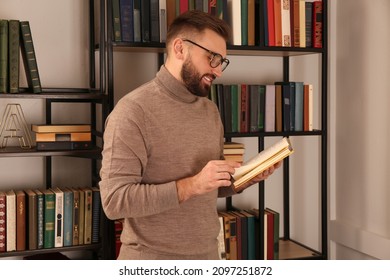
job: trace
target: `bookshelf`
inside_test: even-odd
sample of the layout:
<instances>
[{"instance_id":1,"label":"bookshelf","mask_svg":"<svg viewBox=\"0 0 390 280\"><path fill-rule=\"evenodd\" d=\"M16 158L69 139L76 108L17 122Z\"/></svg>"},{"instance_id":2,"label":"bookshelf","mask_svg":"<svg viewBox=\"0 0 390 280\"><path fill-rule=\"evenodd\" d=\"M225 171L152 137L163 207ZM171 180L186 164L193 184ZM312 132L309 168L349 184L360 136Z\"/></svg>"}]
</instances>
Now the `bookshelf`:
<instances>
[{"instance_id":1,"label":"bookshelf","mask_svg":"<svg viewBox=\"0 0 390 280\"><path fill-rule=\"evenodd\" d=\"M107 116L107 96L104 92L104 82L96 82L96 61L102 64L103 54L99 52L98 59L94 60L96 53L94 47L95 38L94 27L94 1L90 1L87 5L89 21L81 31L88 35L89 49L84 53L89 69L89 79L85 88L71 87L65 87L51 88L42 86L42 92L34 93L28 88L20 88L19 93L0 93L0 99L2 103L21 103L29 105L42 104L43 112L33 112L44 116L38 116L47 124L57 123L58 119L57 110L64 106L71 106L76 105L74 110L82 110L81 114L86 114L91 127L92 141L92 147L84 150L36 150L34 145L31 149L25 149L15 145L8 145L0 150L0 156L1 160L16 159L21 161L31 158L42 158L43 182L41 186L32 186L28 184L25 188L17 187L19 189L35 188L39 189L52 188L60 167L55 163L55 159L65 157L69 160L81 159L86 162L90 169L87 174L82 174L84 178L79 182L88 182L88 186L93 187L98 186L99 179L99 169L101 156L104 121ZM100 208L100 236L98 242L73 246L29 250L26 244L26 250L0 252L0 258L20 258L32 256L50 254L64 252L90 252L95 259L107 259L107 253L103 236L104 230L107 226L107 220ZM33 41L36 47L43 44L35 38L33 33ZM5 191L14 188L10 186L2 186L0 190ZM12 170L3 170L12 174ZM40 80L46 80L43 75ZM47 36L48 44L51 39ZM30 234L26 231L27 239ZM59 187L73 187L68 185ZM25 114L26 120L30 117ZM16 182L21 180L15 177ZM73 185L77 187L85 187L78 185Z\"/></svg>"},{"instance_id":2,"label":"bookshelf","mask_svg":"<svg viewBox=\"0 0 390 280\"><path fill-rule=\"evenodd\" d=\"M317 89L320 107L319 120L319 126L310 131L255 132L241 133L225 133L225 141L242 138L256 138L258 151L264 150L266 139L274 137L310 137L315 138L319 141L318 149L320 170L318 179L319 185L319 198L316 206L319 210L318 222L319 226L319 249L314 249L294 239L291 235L291 191L290 186L291 160L287 158L283 162L283 194L281 198L283 207L283 230L280 240L280 259L327 259L328 255L327 198L327 84L327 63L328 59L327 48L327 1L323 0L323 23L322 48L278 47L266 47L263 42L255 46L241 46L229 45L227 49L228 57L236 56L263 57L273 57L281 60L283 81L289 81L291 72L291 59L303 56L315 55L319 57L319 67L313 70L319 72L319 88ZM158 65L162 65L164 61L165 44L156 42L141 43L137 42L116 42L114 38L112 0L100 0L106 4L107 14L105 21L107 28L107 76L107 86L109 110L114 109L114 83L116 79L114 72L114 59L113 54L117 52L124 53L149 53L158 55ZM259 223L264 225L264 210L267 206L265 202L266 193L265 182L260 182L258 188L258 195ZM234 209L234 198L226 198L226 210ZM259 242L260 259L264 258L263 243ZM264 235L260 229L258 239L264 241ZM113 228L110 239L114 240ZM106 10L102 10L100 14L105 14Z\"/></svg>"}]
</instances>

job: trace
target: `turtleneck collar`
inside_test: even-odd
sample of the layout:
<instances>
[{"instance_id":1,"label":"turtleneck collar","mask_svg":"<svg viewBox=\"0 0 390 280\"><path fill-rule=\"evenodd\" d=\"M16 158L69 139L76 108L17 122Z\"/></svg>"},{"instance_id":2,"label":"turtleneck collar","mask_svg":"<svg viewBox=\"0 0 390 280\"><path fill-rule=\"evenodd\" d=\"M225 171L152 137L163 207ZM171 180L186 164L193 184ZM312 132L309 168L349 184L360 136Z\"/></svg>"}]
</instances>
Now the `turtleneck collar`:
<instances>
[{"instance_id":1,"label":"turtleneck collar","mask_svg":"<svg viewBox=\"0 0 390 280\"><path fill-rule=\"evenodd\" d=\"M162 65L159 72L156 74L157 82L161 84L173 98L178 99L181 101L188 103L191 103L195 101L199 98L190 92L181 81L177 80L168 70L164 65Z\"/></svg>"}]
</instances>

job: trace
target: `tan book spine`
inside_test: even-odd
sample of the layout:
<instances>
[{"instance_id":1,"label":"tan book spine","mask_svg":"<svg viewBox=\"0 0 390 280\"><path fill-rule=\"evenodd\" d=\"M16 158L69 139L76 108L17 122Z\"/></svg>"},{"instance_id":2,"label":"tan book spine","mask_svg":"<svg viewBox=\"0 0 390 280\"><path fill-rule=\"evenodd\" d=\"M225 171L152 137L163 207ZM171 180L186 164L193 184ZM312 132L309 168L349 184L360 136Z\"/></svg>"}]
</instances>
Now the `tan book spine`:
<instances>
[{"instance_id":1,"label":"tan book spine","mask_svg":"<svg viewBox=\"0 0 390 280\"><path fill-rule=\"evenodd\" d=\"M6 192L6 245L6 249L8 252L12 251L16 251L16 195L14 191L10 190Z\"/></svg>"},{"instance_id":2,"label":"tan book spine","mask_svg":"<svg viewBox=\"0 0 390 280\"><path fill-rule=\"evenodd\" d=\"M48 125L37 125L33 124L31 127L32 131L40 133L61 133L82 132L90 132L91 130L91 125L87 124L68 124Z\"/></svg>"},{"instance_id":3,"label":"tan book spine","mask_svg":"<svg viewBox=\"0 0 390 280\"><path fill-rule=\"evenodd\" d=\"M92 136L91 132L73 132L71 133L37 133L35 134L36 138L36 142L47 142L66 141L90 141L92 140Z\"/></svg>"}]
</instances>

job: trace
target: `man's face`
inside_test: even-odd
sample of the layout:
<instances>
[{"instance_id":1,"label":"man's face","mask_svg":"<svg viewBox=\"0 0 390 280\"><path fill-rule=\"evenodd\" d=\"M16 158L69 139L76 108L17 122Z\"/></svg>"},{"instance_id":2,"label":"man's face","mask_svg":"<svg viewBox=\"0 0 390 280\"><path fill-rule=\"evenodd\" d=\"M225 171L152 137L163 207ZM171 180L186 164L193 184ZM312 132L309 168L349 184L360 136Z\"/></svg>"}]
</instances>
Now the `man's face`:
<instances>
[{"instance_id":1,"label":"man's face","mask_svg":"<svg viewBox=\"0 0 390 280\"><path fill-rule=\"evenodd\" d=\"M210 91L211 85L216 76L212 73L201 74L196 68L196 67L192 61L192 59L189 55L183 65L181 72L181 77L185 85L190 92L195 95L201 97L207 97Z\"/></svg>"}]
</instances>

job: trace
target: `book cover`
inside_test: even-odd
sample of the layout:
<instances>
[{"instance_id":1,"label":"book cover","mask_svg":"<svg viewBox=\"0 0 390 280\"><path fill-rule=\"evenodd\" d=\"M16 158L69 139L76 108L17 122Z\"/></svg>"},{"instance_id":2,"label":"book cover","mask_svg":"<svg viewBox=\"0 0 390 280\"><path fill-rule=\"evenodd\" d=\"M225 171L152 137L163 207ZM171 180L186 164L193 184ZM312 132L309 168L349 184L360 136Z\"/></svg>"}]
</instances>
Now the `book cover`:
<instances>
[{"instance_id":1,"label":"book cover","mask_svg":"<svg viewBox=\"0 0 390 280\"><path fill-rule=\"evenodd\" d=\"M90 132L81 132L61 133L56 133L52 132L54 133L35 133L35 138L36 142L55 142L70 141L75 142L86 141L84 142L92 141L92 133Z\"/></svg>"},{"instance_id":2,"label":"book cover","mask_svg":"<svg viewBox=\"0 0 390 280\"><path fill-rule=\"evenodd\" d=\"M63 218L63 246L72 246L73 244L73 218L74 198L73 191L72 191L68 188L62 188L63 194L64 207Z\"/></svg>"},{"instance_id":3,"label":"book cover","mask_svg":"<svg viewBox=\"0 0 390 280\"><path fill-rule=\"evenodd\" d=\"M295 82L295 120L294 118L295 123L294 127L295 131L303 131L303 115L304 107L303 109L304 103L304 93L303 82Z\"/></svg>"},{"instance_id":4,"label":"book cover","mask_svg":"<svg viewBox=\"0 0 390 280\"><path fill-rule=\"evenodd\" d=\"M248 20L247 24L248 26L247 30L248 36L248 46L254 46L255 44L255 19L256 13L255 4L255 0L248 0L248 9L247 7L248 13Z\"/></svg>"},{"instance_id":5,"label":"book cover","mask_svg":"<svg viewBox=\"0 0 390 280\"><path fill-rule=\"evenodd\" d=\"M293 153L293 149L290 141L288 137L284 137L269 147L247 161L243 163L241 167L237 168L234 174L233 173L234 185L237 192L243 190L243 185L258 175L262 172Z\"/></svg>"},{"instance_id":6,"label":"book cover","mask_svg":"<svg viewBox=\"0 0 390 280\"><path fill-rule=\"evenodd\" d=\"M305 48L306 46L306 15L305 4L305 0L299 0L299 27L300 33L299 31L300 39L300 47Z\"/></svg>"},{"instance_id":7,"label":"book cover","mask_svg":"<svg viewBox=\"0 0 390 280\"><path fill-rule=\"evenodd\" d=\"M278 132L282 132L283 130L283 103L282 90L282 86L279 84L275 84L275 130Z\"/></svg>"},{"instance_id":8,"label":"book cover","mask_svg":"<svg viewBox=\"0 0 390 280\"><path fill-rule=\"evenodd\" d=\"M32 36L30 25L29 21L21 21L20 24L22 38L21 43L22 56L26 72L26 76L29 88L35 93L39 93L42 92L40 77L38 69L37 61Z\"/></svg>"},{"instance_id":9,"label":"book cover","mask_svg":"<svg viewBox=\"0 0 390 280\"><path fill-rule=\"evenodd\" d=\"M28 219L27 217L28 241L28 249L30 250L34 250L38 248L38 198L36 192L35 192L31 189L27 189L25 190L27 197L27 209L28 209L27 213Z\"/></svg>"},{"instance_id":10,"label":"book cover","mask_svg":"<svg viewBox=\"0 0 390 280\"><path fill-rule=\"evenodd\" d=\"M19 60L20 54L19 56L20 48L20 22L17 20L10 20L9 23L9 93L19 93Z\"/></svg>"},{"instance_id":11,"label":"book cover","mask_svg":"<svg viewBox=\"0 0 390 280\"><path fill-rule=\"evenodd\" d=\"M162 43L166 41L167 29L168 25L167 24L168 19L167 18L167 1L165 0L159 0L159 34L160 42L162 42Z\"/></svg>"},{"instance_id":12,"label":"book cover","mask_svg":"<svg viewBox=\"0 0 390 280\"><path fill-rule=\"evenodd\" d=\"M63 235L64 231L63 229L64 223L64 195L63 191L56 187L51 189L55 195L55 213L54 234L54 247L63 247L63 243L64 239Z\"/></svg>"},{"instance_id":13,"label":"book cover","mask_svg":"<svg viewBox=\"0 0 390 280\"><path fill-rule=\"evenodd\" d=\"M304 87L304 131L312 131L313 129L313 85L311 84L305 84Z\"/></svg>"},{"instance_id":14,"label":"book cover","mask_svg":"<svg viewBox=\"0 0 390 280\"><path fill-rule=\"evenodd\" d=\"M8 20L0 20L0 93L7 93L8 87L8 31L9 29L8 24Z\"/></svg>"},{"instance_id":15,"label":"book cover","mask_svg":"<svg viewBox=\"0 0 390 280\"><path fill-rule=\"evenodd\" d=\"M241 98L240 99L241 92L241 88L240 86L236 84L232 84L230 87L231 101L231 131L234 132L239 132L239 123L240 125L239 116L240 118L239 112L239 108L241 105L239 101Z\"/></svg>"},{"instance_id":16,"label":"book cover","mask_svg":"<svg viewBox=\"0 0 390 280\"><path fill-rule=\"evenodd\" d=\"M92 243L98 243L100 240L100 226L101 208L101 204L100 189L96 187L93 187L92 190Z\"/></svg>"},{"instance_id":17,"label":"book cover","mask_svg":"<svg viewBox=\"0 0 390 280\"><path fill-rule=\"evenodd\" d=\"M232 100L231 85L223 85L223 90L222 97L224 117L223 121L224 127L225 132L230 133L228 132L232 132Z\"/></svg>"},{"instance_id":18,"label":"book cover","mask_svg":"<svg viewBox=\"0 0 390 280\"><path fill-rule=\"evenodd\" d=\"M0 252L5 252L6 250L6 193L2 191L0 191Z\"/></svg>"},{"instance_id":19,"label":"book cover","mask_svg":"<svg viewBox=\"0 0 390 280\"><path fill-rule=\"evenodd\" d=\"M255 248L256 248L255 239L256 239L255 232L255 219L254 215L244 210L243 210L239 212L246 217L247 223L247 241L248 245L247 258L248 260L252 260L256 259Z\"/></svg>"},{"instance_id":20,"label":"book cover","mask_svg":"<svg viewBox=\"0 0 390 280\"><path fill-rule=\"evenodd\" d=\"M141 0L134 0L134 4L133 2L134 8L133 12L134 26L134 42L140 42L142 41L141 28Z\"/></svg>"},{"instance_id":21,"label":"book cover","mask_svg":"<svg viewBox=\"0 0 390 280\"><path fill-rule=\"evenodd\" d=\"M16 250L18 251L22 251L26 250L26 217L26 195L24 191L22 190L17 190L15 191L16 195Z\"/></svg>"},{"instance_id":22,"label":"book cover","mask_svg":"<svg viewBox=\"0 0 390 280\"><path fill-rule=\"evenodd\" d=\"M265 241L267 245L266 247L265 254L267 260L273 260L274 258L274 218L273 214L266 210L264 211L265 219L266 224L267 222L266 229L267 232Z\"/></svg>"},{"instance_id":23,"label":"book cover","mask_svg":"<svg viewBox=\"0 0 390 280\"><path fill-rule=\"evenodd\" d=\"M6 251L8 252L12 251L16 251L16 195L14 191L12 190L8 190L10 191L6 191Z\"/></svg>"},{"instance_id":24,"label":"book cover","mask_svg":"<svg viewBox=\"0 0 390 280\"><path fill-rule=\"evenodd\" d=\"M43 193L40 190L36 189L33 191L36 193L37 197L37 245L38 249L42 249L44 246L44 201L44 197Z\"/></svg>"},{"instance_id":25,"label":"book cover","mask_svg":"<svg viewBox=\"0 0 390 280\"><path fill-rule=\"evenodd\" d=\"M274 10L274 22L275 42L275 46L281 46L283 45L282 30L282 5L281 1L283 0L273 0L274 7L273 12Z\"/></svg>"},{"instance_id":26,"label":"book cover","mask_svg":"<svg viewBox=\"0 0 390 280\"><path fill-rule=\"evenodd\" d=\"M83 188L84 194L84 240L84 244L91 244L92 242L92 198L93 200L92 193L92 189L87 187Z\"/></svg>"},{"instance_id":27,"label":"book cover","mask_svg":"<svg viewBox=\"0 0 390 280\"><path fill-rule=\"evenodd\" d=\"M175 18L176 16L176 0L166 0L167 14L167 29L169 29L169 27Z\"/></svg>"},{"instance_id":28,"label":"book cover","mask_svg":"<svg viewBox=\"0 0 390 280\"><path fill-rule=\"evenodd\" d=\"M44 248L53 248L54 246L55 223L55 194L49 189L45 189L41 191L43 193L44 197Z\"/></svg>"},{"instance_id":29,"label":"book cover","mask_svg":"<svg viewBox=\"0 0 390 280\"><path fill-rule=\"evenodd\" d=\"M248 0L240 0L241 2L241 45L246 46L248 45Z\"/></svg>"},{"instance_id":30,"label":"book cover","mask_svg":"<svg viewBox=\"0 0 390 280\"><path fill-rule=\"evenodd\" d=\"M218 218L220 225L220 230L217 238L218 240L218 254L220 259L222 260L226 260L225 240L224 235L224 225L223 218L219 212L218 214Z\"/></svg>"},{"instance_id":31,"label":"book cover","mask_svg":"<svg viewBox=\"0 0 390 280\"><path fill-rule=\"evenodd\" d=\"M89 124L32 124L30 129L34 132L41 133L64 133L83 132L91 132L91 125Z\"/></svg>"},{"instance_id":32,"label":"book cover","mask_svg":"<svg viewBox=\"0 0 390 280\"><path fill-rule=\"evenodd\" d=\"M244 133L249 132L249 97L248 86L245 84L241 84L241 96L240 119L240 132Z\"/></svg>"}]
</instances>

